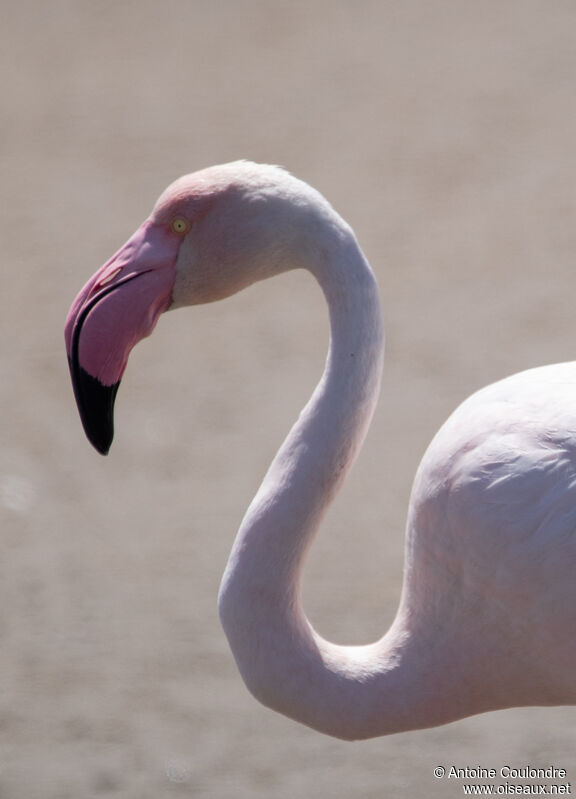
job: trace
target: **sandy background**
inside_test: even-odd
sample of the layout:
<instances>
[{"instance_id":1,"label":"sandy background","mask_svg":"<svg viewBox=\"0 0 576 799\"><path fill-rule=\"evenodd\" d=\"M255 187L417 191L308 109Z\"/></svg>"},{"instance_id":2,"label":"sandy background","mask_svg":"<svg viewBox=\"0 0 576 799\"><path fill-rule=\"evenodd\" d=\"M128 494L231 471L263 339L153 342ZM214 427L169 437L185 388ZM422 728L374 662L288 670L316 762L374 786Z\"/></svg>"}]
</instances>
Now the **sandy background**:
<instances>
[{"instance_id":1,"label":"sandy background","mask_svg":"<svg viewBox=\"0 0 576 799\"><path fill-rule=\"evenodd\" d=\"M83 437L69 383L61 333L68 306L83 282L132 234L166 184L184 172L240 157L280 163L322 190L353 225L379 278L389 332L385 389L366 449L314 548L306 575L306 608L322 634L348 644L377 638L393 617L400 588L404 521L412 475L431 435L456 404L476 388L524 367L574 358L576 273L576 4L567 0L399 1L183 2L24 2L0 4L0 169L2 262L0 507L2 548L0 588L0 796L4 799L231 797L459 797L462 782L433 779L434 766L560 765L576 785L574 709L523 709L476 717L446 727L350 745L326 738L262 708L248 695L236 671L216 616L217 587L236 528L266 466L321 372L327 340L326 315L319 292L305 275L291 274L221 304L167 315L133 355L118 401L116 442L108 459L96 456Z\"/></svg>"}]
</instances>

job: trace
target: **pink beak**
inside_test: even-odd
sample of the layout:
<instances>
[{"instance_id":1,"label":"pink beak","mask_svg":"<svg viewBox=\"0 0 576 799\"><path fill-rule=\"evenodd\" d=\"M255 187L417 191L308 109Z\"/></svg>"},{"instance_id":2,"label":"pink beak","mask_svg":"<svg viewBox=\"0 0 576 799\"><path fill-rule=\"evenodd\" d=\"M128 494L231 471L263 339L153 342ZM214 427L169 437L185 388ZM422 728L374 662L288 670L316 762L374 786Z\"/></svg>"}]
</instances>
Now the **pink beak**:
<instances>
[{"instance_id":1,"label":"pink beak","mask_svg":"<svg viewBox=\"0 0 576 799\"><path fill-rule=\"evenodd\" d=\"M128 241L87 283L73 302L66 321L65 333L66 347L74 391L82 423L88 439L101 454L107 454L113 439L113 414L115 397L131 350L137 342L151 333L161 313L170 306L175 277L175 265L182 238L172 232L167 225L145 222Z\"/></svg>"}]
</instances>

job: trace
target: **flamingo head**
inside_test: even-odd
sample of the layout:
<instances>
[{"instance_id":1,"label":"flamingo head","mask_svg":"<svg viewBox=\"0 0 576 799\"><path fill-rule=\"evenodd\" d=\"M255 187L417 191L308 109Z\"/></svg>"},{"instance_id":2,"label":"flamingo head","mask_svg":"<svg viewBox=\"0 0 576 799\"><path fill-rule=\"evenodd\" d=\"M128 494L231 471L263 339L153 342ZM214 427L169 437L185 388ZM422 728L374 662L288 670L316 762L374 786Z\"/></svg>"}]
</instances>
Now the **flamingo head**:
<instances>
[{"instance_id":1,"label":"flamingo head","mask_svg":"<svg viewBox=\"0 0 576 799\"><path fill-rule=\"evenodd\" d=\"M254 282L290 268L300 266L306 257L306 242L315 240L305 232L312 232L310 208L318 207L318 194L308 186L277 167L258 165L242 161L207 169L182 177L167 188L159 198L150 216L118 251L89 280L73 302L66 321L65 338L74 392L83 426L89 440L100 453L107 454L113 440L113 413L116 394L131 350L137 342L151 333L161 313L170 308L214 301L231 295Z\"/></svg>"}]
</instances>

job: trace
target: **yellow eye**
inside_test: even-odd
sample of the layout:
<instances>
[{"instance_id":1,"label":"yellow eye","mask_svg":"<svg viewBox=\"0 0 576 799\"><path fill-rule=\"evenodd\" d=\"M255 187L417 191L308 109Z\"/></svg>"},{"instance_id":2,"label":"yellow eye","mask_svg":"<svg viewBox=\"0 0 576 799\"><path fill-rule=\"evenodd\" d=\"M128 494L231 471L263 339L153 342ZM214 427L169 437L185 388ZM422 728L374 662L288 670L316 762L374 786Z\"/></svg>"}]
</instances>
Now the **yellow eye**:
<instances>
[{"instance_id":1,"label":"yellow eye","mask_svg":"<svg viewBox=\"0 0 576 799\"><path fill-rule=\"evenodd\" d=\"M186 219L178 217L173 220L171 224L172 231L180 235L182 235L188 232L190 228L190 224Z\"/></svg>"}]
</instances>

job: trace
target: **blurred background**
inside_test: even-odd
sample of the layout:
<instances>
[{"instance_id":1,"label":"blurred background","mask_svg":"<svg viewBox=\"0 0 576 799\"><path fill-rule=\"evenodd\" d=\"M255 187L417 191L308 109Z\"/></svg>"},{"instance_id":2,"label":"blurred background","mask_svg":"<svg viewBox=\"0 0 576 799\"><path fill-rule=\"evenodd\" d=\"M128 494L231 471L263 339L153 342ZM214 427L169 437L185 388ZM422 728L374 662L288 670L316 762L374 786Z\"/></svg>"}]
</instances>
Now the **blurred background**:
<instances>
[{"instance_id":1,"label":"blurred background","mask_svg":"<svg viewBox=\"0 0 576 799\"><path fill-rule=\"evenodd\" d=\"M434 766L559 766L576 781L573 708L521 709L475 717L441 728L351 744L331 740L260 707L245 691L215 613L218 584L236 529L265 469L321 373L327 345L327 319L320 292L305 274L292 273L220 304L169 313L133 354L117 402L115 444L108 459L97 456L83 436L69 381L62 334L67 308L84 281L131 235L167 184L183 173L241 157L281 164L322 191L354 228L379 280L387 325L387 362L383 395L364 452L311 552L305 583L306 610L321 634L342 643L364 643L379 637L394 616L401 586L405 516L412 477L429 439L453 408L472 391L515 370L575 357L576 161L576 6L567 0L486 0L481 3L444 0L258 0L70 1L21 1L0 7L0 184L3 263L0 460L1 573L0 578L0 796L12 799L215 797L460 797L462 782L434 779Z\"/></svg>"}]
</instances>

